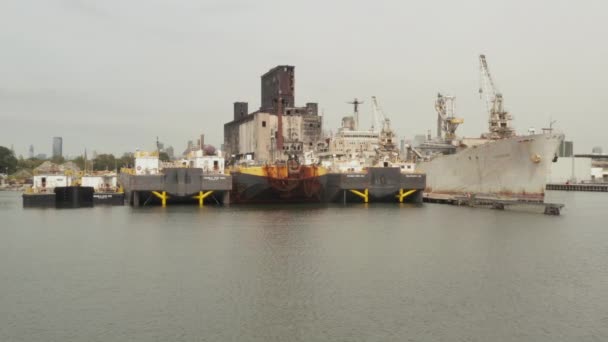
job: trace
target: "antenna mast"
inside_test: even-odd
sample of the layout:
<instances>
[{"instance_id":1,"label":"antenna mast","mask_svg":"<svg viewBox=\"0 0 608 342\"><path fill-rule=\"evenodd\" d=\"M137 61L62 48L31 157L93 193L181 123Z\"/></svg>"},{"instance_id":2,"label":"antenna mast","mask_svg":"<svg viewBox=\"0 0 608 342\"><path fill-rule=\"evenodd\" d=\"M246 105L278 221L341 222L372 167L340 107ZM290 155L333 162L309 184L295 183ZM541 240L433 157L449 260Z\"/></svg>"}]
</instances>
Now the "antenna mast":
<instances>
[{"instance_id":1,"label":"antenna mast","mask_svg":"<svg viewBox=\"0 0 608 342\"><path fill-rule=\"evenodd\" d=\"M355 126L355 130L358 130L359 128L359 114L358 107L359 105L364 103L363 101L359 101L356 97L352 102L346 102L349 104L353 104L354 108L354 116Z\"/></svg>"}]
</instances>

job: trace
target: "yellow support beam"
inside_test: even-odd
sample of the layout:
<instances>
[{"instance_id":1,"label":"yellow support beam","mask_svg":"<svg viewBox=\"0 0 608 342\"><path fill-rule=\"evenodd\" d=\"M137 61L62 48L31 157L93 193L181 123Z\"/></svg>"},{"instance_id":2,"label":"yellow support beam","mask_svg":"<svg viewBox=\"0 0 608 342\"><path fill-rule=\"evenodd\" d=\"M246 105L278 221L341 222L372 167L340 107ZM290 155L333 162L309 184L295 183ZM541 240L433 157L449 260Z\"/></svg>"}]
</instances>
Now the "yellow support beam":
<instances>
[{"instance_id":1,"label":"yellow support beam","mask_svg":"<svg viewBox=\"0 0 608 342\"><path fill-rule=\"evenodd\" d=\"M403 200L408 196L417 191L415 190L404 191L404 189L400 189L399 194L396 195L396 198L398 198L400 203L403 203Z\"/></svg>"},{"instance_id":2,"label":"yellow support beam","mask_svg":"<svg viewBox=\"0 0 608 342\"><path fill-rule=\"evenodd\" d=\"M201 191L200 190L199 195L192 197L199 200L199 207L203 207L204 201L204 199L213 193L213 191L209 191L205 192Z\"/></svg>"},{"instance_id":3,"label":"yellow support beam","mask_svg":"<svg viewBox=\"0 0 608 342\"><path fill-rule=\"evenodd\" d=\"M164 191L161 193L160 193L156 191L152 191L152 195L153 194L161 200L161 203L162 207L166 207L166 204L167 200L169 197L165 191Z\"/></svg>"},{"instance_id":4,"label":"yellow support beam","mask_svg":"<svg viewBox=\"0 0 608 342\"><path fill-rule=\"evenodd\" d=\"M365 189L364 192L361 192L357 190L349 190L349 191L358 196L364 199L364 203L368 203L369 198L369 194L368 189Z\"/></svg>"}]
</instances>

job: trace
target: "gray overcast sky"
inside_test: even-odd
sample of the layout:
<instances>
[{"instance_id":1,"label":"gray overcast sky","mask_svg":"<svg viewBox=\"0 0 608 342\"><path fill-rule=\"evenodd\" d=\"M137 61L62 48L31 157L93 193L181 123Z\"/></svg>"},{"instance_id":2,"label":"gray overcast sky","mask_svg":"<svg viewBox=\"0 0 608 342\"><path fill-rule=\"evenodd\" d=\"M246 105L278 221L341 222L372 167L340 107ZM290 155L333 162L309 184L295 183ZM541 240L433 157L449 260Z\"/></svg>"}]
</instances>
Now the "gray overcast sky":
<instances>
[{"instance_id":1,"label":"gray overcast sky","mask_svg":"<svg viewBox=\"0 0 608 342\"><path fill-rule=\"evenodd\" d=\"M251 110L259 107L260 75L277 64L296 65L296 103L317 102L325 114L324 123L326 129L338 127L341 117L352 110L345 102L357 96L366 100L363 110L369 118L369 97L376 94L399 136L411 137L435 128L434 100L438 91L457 96L457 112L466 120L459 133L476 137L486 128L487 118L477 92L479 86L478 53L486 53L491 71L520 132L548 125L551 117L574 143L576 152L589 152L592 146L601 145L608 151L606 97L608 73L608 2L601 0L493 1L489 0L427 1L335 1L123 0L0 0L0 145L14 145L17 154L27 155L28 146L33 143L37 153L51 153L51 136L64 137L64 154L77 155L85 149L114 153L153 148L156 137L180 151L202 131L210 143L218 145L223 141L223 124L231 119L233 101L248 101Z\"/></svg>"}]
</instances>

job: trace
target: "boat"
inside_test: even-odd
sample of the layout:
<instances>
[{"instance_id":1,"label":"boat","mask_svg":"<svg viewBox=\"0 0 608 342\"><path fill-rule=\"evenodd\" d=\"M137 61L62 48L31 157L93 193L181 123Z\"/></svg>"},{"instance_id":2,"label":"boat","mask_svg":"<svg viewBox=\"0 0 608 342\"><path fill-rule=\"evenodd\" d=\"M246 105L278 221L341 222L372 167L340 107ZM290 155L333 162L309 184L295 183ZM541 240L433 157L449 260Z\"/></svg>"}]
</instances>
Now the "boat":
<instances>
[{"instance_id":1,"label":"boat","mask_svg":"<svg viewBox=\"0 0 608 342\"><path fill-rule=\"evenodd\" d=\"M483 83L479 94L486 94L486 100L489 117L489 130L478 138L461 138L456 135L456 128L465 121L454 116L454 97L439 94L435 103L435 108L438 114L437 135L433 140L429 138L418 146L410 148L411 155L416 162L416 168L427 174L426 196L472 196L527 201L544 201L545 187L551 163L557 160L557 149L564 138L563 134L550 128L538 134L532 129L525 135L517 135L512 125L513 116L503 108L503 97L497 90L490 75L485 56L481 55L480 60Z\"/></svg>"},{"instance_id":2,"label":"boat","mask_svg":"<svg viewBox=\"0 0 608 342\"><path fill-rule=\"evenodd\" d=\"M123 190L118 184L118 175L116 172L108 171L91 171L89 172L84 172L80 178L79 183L82 186L92 187L94 189L93 198L94 205L124 205L125 196Z\"/></svg>"},{"instance_id":3,"label":"boat","mask_svg":"<svg viewBox=\"0 0 608 342\"><path fill-rule=\"evenodd\" d=\"M325 167L318 165L305 165L301 163L298 155L293 154L288 156L287 160L264 165L247 164L233 167L230 172L233 183L231 194L231 202L236 203L300 203L323 202L328 172Z\"/></svg>"}]
</instances>

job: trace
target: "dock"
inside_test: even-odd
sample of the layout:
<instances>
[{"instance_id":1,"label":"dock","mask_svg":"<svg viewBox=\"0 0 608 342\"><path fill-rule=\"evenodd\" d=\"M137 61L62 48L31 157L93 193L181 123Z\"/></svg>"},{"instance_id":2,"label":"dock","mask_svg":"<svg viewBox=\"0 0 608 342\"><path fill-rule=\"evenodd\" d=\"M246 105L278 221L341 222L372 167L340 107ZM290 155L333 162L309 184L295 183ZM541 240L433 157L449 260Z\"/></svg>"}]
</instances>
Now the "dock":
<instances>
[{"instance_id":1,"label":"dock","mask_svg":"<svg viewBox=\"0 0 608 342\"><path fill-rule=\"evenodd\" d=\"M547 215L559 215L565 204L555 203L550 203L534 200L512 199L500 198L488 196L470 195L471 196L460 195L429 193L423 193L423 201L430 203L450 204L452 205L485 208L500 210L511 209L526 209L534 211L542 212Z\"/></svg>"},{"instance_id":2,"label":"dock","mask_svg":"<svg viewBox=\"0 0 608 342\"><path fill-rule=\"evenodd\" d=\"M166 168L163 173L146 175L138 175L131 172L120 172L119 181L124 190L126 202L135 207L145 206L152 203L158 203L164 207L171 203L179 203L196 202L201 208L207 202L228 204L230 200L230 191L232 187L232 177L226 174L205 172L200 168Z\"/></svg>"},{"instance_id":3,"label":"dock","mask_svg":"<svg viewBox=\"0 0 608 342\"><path fill-rule=\"evenodd\" d=\"M94 188L85 186L66 186L64 187L54 187L52 192L27 192L22 195L23 203L23 208L73 208L94 207Z\"/></svg>"},{"instance_id":4,"label":"dock","mask_svg":"<svg viewBox=\"0 0 608 342\"><path fill-rule=\"evenodd\" d=\"M576 191L597 192L608 192L608 183L578 183L574 184L556 183L551 183L546 185L546 190L565 191Z\"/></svg>"}]
</instances>

